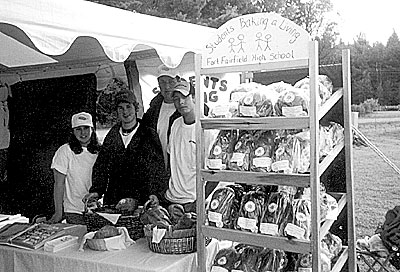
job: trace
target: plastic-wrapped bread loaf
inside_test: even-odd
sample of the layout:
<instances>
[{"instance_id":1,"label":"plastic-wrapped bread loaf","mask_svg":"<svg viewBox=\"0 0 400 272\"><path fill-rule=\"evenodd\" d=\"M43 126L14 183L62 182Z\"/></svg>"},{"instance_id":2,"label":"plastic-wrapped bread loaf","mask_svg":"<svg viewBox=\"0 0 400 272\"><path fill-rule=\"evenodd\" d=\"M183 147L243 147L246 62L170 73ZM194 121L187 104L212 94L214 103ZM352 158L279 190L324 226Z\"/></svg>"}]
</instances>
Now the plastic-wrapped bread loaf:
<instances>
[{"instance_id":1,"label":"plastic-wrapped bread loaf","mask_svg":"<svg viewBox=\"0 0 400 272\"><path fill-rule=\"evenodd\" d=\"M253 136L252 132L248 131L241 131L238 139L234 147L232 154L229 159L228 162L228 169L232 170L243 171L249 171L250 161L250 155L253 142Z\"/></svg>"},{"instance_id":2,"label":"plastic-wrapped bread loaf","mask_svg":"<svg viewBox=\"0 0 400 272\"><path fill-rule=\"evenodd\" d=\"M293 87L284 91L280 93L274 108L276 116L296 117L303 116L307 116L309 111L310 100L310 96L308 91L303 89Z\"/></svg>"},{"instance_id":3,"label":"plastic-wrapped bread loaf","mask_svg":"<svg viewBox=\"0 0 400 272\"><path fill-rule=\"evenodd\" d=\"M271 168L272 160L274 149L274 145L275 133L272 131L260 131L255 131L254 138L254 142L250 158L250 170L256 172L271 172Z\"/></svg>"},{"instance_id":4,"label":"plastic-wrapped bread loaf","mask_svg":"<svg viewBox=\"0 0 400 272\"><path fill-rule=\"evenodd\" d=\"M239 116L244 117L266 117L274 115L274 107L276 102L278 98L278 94L275 90L271 89L266 86L261 84L253 85L255 88L247 92L239 101Z\"/></svg>"},{"instance_id":5,"label":"plastic-wrapped bread loaf","mask_svg":"<svg viewBox=\"0 0 400 272\"><path fill-rule=\"evenodd\" d=\"M227 164L233 151L233 146L237 140L237 130L221 130L218 134L210 150L207 160L207 166L209 169L220 170L224 170L227 168Z\"/></svg>"},{"instance_id":6,"label":"plastic-wrapped bread loaf","mask_svg":"<svg viewBox=\"0 0 400 272\"><path fill-rule=\"evenodd\" d=\"M332 95L333 89L333 85L331 80L328 76L324 75L319 75L318 78L318 86L319 96L320 100L318 101L320 105L324 104ZM294 84L294 87L297 88L309 90L310 89L309 82L309 78L305 77Z\"/></svg>"}]
</instances>

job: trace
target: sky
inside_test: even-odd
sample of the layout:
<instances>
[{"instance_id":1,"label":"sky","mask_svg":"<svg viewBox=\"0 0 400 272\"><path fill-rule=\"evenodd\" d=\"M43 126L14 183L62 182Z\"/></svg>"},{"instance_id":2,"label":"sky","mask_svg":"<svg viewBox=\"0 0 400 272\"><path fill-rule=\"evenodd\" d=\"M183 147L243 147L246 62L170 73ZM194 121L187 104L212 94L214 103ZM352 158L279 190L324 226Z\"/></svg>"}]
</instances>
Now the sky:
<instances>
[{"instance_id":1,"label":"sky","mask_svg":"<svg viewBox=\"0 0 400 272\"><path fill-rule=\"evenodd\" d=\"M388 39L392 34L394 29L400 38L400 0L348 0L331 0L335 13L339 14L337 21L340 26L339 31L344 42L352 43L353 41L360 32L365 33L366 40L372 45L373 43L378 41L386 45Z\"/></svg>"}]
</instances>

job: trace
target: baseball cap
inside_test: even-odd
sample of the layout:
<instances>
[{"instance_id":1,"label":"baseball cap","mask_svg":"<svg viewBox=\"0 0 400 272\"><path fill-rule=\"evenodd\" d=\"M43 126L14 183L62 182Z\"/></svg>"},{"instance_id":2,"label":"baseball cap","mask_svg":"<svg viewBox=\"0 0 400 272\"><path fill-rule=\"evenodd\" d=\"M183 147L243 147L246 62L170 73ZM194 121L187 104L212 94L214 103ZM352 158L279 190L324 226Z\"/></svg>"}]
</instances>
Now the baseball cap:
<instances>
[{"instance_id":1,"label":"baseball cap","mask_svg":"<svg viewBox=\"0 0 400 272\"><path fill-rule=\"evenodd\" d=\"M172 78L176 78L174 77L179 76L179 72L175 69L167 67L165 64L163 64L159 66L158 65L157 72L158 77L164 76L168 76Z\"/></svg>"},{"instance_id":2,"label":"baseball cap","mask_svg":"<svg viewBox=\"0 0 400 272\"><path fill-rule=\"evenodd\" d=\"M79 112L81 113L74 114L72 117L71 122L72 128L75 128L81 126L89 126L93 128L92 116L88 113L84 112Z\"/></svg>"},{"instance_id":3,"label":"baseball cap","mask_svg":"<svg viewBox=\"0 0 400 272\"><path fill-rule=\"evenodd\" d=\"M177 82L174 87L173 90L181 93L182 95L187 96L191 93L191 87L189 82L185 81L179 81L181 82Z\"/></svg>"}]
</instances>

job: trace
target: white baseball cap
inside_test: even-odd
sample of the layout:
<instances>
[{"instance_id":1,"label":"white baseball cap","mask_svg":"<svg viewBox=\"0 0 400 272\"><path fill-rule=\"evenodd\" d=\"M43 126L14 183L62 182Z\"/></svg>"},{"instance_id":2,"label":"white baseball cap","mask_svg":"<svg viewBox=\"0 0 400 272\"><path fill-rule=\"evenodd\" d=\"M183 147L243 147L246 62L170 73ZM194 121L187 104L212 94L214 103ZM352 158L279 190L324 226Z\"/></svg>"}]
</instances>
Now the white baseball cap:
<instances>
[{"instance_id":1,"label":"white baseball cap","mask_svg":"<svg viewBox=\"0 0 400 272\"><path fill-rule=\"evenodd\" d=\"M185 81L181 81L176 83L173 89L174 92L180 92L183 96L187 96L189 95L191 90L190 85L190 83Z\"/></svg>"},{"instance_id":2,"label":"white baseball cap","mask_svg":"<svg viewBox=\"0 0 400 272\"><path fill-rule=\"evenodd\" d=\"M163 65L158 66L157 71L157 77L166 76L170 76L168 77L175 78L177 76L179 76L179 72L175 69L167 67L165 64L161 64Z\"/></svg>"},{"instance_id":3,"label":"white baseball cap","mask_svg":"<svg viewBox=\"0 0 400 272\"><path fill-rule=\"evenodd\" d=\"M75 128L81 126L89 126L93 128L92 116L88 113L84 112L79 112L81 113L74 114L72 117L71 122L72 128Z\"/></svg>"}]
</instances>

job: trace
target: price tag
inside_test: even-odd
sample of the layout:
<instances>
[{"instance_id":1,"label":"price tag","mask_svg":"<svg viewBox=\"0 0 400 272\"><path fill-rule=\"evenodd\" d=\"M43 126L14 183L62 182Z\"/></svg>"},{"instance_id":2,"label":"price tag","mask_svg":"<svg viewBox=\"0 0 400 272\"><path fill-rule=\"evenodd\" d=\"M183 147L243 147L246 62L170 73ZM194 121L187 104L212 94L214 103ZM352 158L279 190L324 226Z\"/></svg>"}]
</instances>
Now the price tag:
<instances>
[{"instance_id":1,"label":"price tag","mask_svg":"<svg viewBox=\"0 0 400 272\"><path fill-rule=\"evenodd\" d=\"M279 234L278 230L278 226L277 224L269 223L261 223L260 226L260 232L264 234L276 236Z\"/></svg>"},{"instance_id":2,"label":"price tag","mask_svg":"<svg viewBox=\"0 0 400 272\"><path fill-rule=\"evenodd\" d=\"M305 115L302 106L294 106L292 107L282 107L282 112L283 116L290 117L296 117L303 116Z\"/></svg>"},{"instance_id":3,"label":"price tag","mask_svg":"<svg viewBox=\"0 0 400 272\"><path fill-rule=\"evenodd\" d=\"M244 228L242 229L247 229L253 232L257 232L257 228L256 221L255 219L251 219L243 217L239 217L238 219L238 223L239 227Z\"/></svg>"},{"instance_id":4,"label":"price tag","mask_svg":"<svg viewBox=\"0 0 400 272\"><path fill-rule=\"evenodd\" d=\"M288 223L285 229L286 234L294 237L298 239L304 239L305 231L304 229L298 226L291 223Z\"/></svg>"},{"instance_id":5,"label":"price tag","mask_svg":"<svg viewBox=\"0 0 400 272\"><path fill-rule=\"evenodd\" d=\"M239 112L241 116L243 116L252 117L257 115L256 112L256 107L254 106L239 106Z\"/></svg>"}]
</instances>

